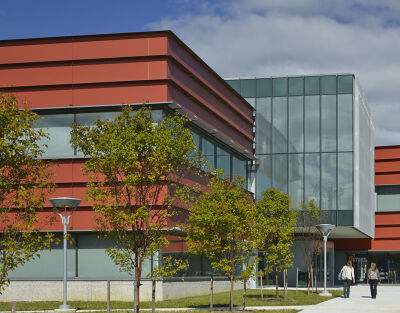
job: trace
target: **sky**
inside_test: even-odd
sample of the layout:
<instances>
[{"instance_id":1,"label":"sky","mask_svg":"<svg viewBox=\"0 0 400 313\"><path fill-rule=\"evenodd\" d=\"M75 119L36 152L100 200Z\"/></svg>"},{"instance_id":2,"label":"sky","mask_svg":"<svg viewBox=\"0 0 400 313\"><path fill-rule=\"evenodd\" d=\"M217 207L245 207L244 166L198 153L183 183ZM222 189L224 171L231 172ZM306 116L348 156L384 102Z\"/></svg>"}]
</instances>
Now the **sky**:
<instances>
[{"instance_id":1,"label":"sky","mask_svg":"<svg viewBox=\"0 0 400 313\"><path fill-rule=\"evenodd\" d=\"M173 31L212 68L223 77L251 77L307 74L354 73L359 79L372 110L375 124L376 145L400 145L400 0L394 0L141 0L0 0L0 40L5 39L127 32L168 29Z\"/></svg>"}]
</instances>

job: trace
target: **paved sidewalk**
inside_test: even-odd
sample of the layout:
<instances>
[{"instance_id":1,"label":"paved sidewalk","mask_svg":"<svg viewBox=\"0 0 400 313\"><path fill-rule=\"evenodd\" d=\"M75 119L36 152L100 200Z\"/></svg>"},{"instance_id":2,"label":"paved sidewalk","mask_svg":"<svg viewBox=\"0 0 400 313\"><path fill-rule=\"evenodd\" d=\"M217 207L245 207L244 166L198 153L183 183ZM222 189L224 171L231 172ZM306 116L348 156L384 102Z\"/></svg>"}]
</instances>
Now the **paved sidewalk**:
<instances>
[{"instance_id":1,"label":"paved sidewalk","mask_svg":"<svg viewBox=\"0 0 400 313\"><path fill-rule=\"evenodd\" d=\"M370 313L400 313L400 286L378 286L377 298L373 300L370 296L370 292L369 285L351 286L350 298L344 298L340 297L315 305L306 307L301 313L339 313L351 312Z\"/></svg>"}]
</instances>

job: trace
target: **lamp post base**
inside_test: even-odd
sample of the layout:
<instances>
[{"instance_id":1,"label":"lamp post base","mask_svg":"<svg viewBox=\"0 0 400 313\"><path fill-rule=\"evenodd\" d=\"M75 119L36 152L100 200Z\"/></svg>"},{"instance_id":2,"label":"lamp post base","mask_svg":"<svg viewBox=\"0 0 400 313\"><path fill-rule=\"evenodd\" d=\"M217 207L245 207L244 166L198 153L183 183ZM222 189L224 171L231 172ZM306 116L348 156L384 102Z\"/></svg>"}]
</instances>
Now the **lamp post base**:
<instances>
[{"instance_id":1,"label":"lamp post base","mask_svg":"<svg viewBox=\"0 0 400 313\"><path fill-rule=\"evenodd\" d=\"M324 292L319 293L319 296L331 297L333 295L328 292L326 292L322 291Z\"/></svg>"},{"instance_id":2,"label":"lamp post base","mask_svg":"<svg viewBox=\"0 0 400 313\"><path fill-rule=\"evenodd\" d=\"M54 310L55 313L76 313L76 309L66 308L61 308L61 305L59 308Z\"/></svg>"}]
</instances>

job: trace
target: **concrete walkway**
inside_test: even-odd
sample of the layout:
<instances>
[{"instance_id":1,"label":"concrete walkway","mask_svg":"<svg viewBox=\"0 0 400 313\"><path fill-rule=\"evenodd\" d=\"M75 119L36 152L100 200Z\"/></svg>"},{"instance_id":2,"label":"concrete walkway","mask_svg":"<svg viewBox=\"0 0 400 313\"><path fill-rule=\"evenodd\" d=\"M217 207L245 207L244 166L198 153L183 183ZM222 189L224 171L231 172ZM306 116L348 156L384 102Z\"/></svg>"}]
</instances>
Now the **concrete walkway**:
<instances>
[{"instance_id":1,"label":"concrete walkway","mask_svg":"<svg viewBox=\"0 0 400 313\"><path fill-rule=\"evenodd\" d=\"M370 292L369 285L351 286L350 298L345 298L339 297L313 306L309 306L300 312L303 313L339 313L353 312L368 313L400 313L400 286L378 286L377 298L373 300L370 296Z\"/></svg>"}]
</instances>

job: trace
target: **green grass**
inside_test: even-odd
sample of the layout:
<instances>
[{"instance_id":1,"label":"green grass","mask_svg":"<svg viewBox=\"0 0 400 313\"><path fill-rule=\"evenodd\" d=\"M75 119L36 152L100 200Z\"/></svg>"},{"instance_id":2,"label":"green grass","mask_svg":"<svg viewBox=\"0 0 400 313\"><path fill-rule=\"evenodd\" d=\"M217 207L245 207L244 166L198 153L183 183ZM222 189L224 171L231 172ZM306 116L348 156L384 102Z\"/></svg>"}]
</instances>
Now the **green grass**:
<instances>
[{"instance_id":1,"label":"green grass","mask_svg":"<svg viewBox=\"0 0 400 313\"><path fill-rule=\"evenodd\" d=\"M280 306L303 305L313 305L342 295L342 290L330 290L332 297L322 297L315 294L307 295L307 291L302 291L288 290L288 298L283 300L283 291L280 290L280 299L275 299L275 290L269 289L263 290L264 296L264 301L261 300L260 294L260 290L247 290L246 306ZM204 295L171 300L159 301L155 304L157 308L208 308L210 304L210 295ZM17 302L16 307L17 311L30 310L53 310L59 306L62 302ZM69 301L68 303L71 307L82 310L93 309L105 310L107 306L107 302L101 302ZM223 292L214 294L214 307L224 307L228 306L229 300L229 292ZM131 309L133 306L133 302L111 301L111 309ZM234 293L234 305L238 307L242 306L242 290L236 290ZM11 310L11 303L3 302L0 305L0 311L7 311ZM151 302L141 302L141 308L151 308ZM189 311L193 313L195 311Z\"/></svg>"}]
</instances>

